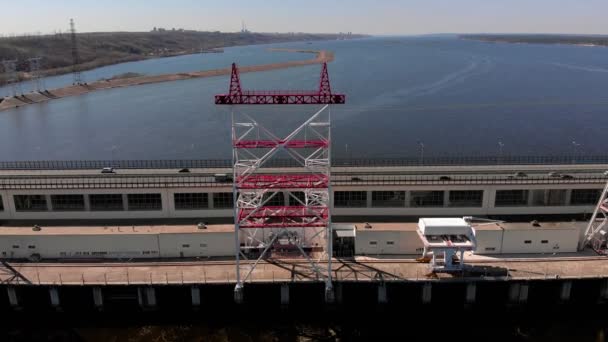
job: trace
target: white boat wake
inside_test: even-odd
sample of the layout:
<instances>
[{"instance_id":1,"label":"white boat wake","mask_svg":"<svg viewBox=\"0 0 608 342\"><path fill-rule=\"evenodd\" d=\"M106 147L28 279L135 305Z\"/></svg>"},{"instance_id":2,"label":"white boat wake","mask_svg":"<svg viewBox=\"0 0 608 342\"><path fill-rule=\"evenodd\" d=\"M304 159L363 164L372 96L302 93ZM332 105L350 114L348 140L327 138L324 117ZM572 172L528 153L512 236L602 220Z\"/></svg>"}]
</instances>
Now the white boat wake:
<instances>
[{"instance_id":1,"label":"white boat wake","mask_svg":"<svg viewBox=\"0 0 608 342\"><path fill-rule=\"evenodd\" d=\"M574 65L559 63L551 63L552 65L568 69L575 70L591 72L606 73L608 73L608 69L599 67L589 66L582 66Z\"/></svg>"}]
</instances>

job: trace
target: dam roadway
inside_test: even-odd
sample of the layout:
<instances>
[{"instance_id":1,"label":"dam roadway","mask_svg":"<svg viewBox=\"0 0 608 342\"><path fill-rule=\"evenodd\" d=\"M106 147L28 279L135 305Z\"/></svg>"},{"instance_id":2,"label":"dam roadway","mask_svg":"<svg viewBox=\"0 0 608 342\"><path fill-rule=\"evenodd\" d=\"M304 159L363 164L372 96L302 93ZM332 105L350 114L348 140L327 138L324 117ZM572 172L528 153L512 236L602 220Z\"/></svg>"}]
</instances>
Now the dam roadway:
<instances>
[{"instance_id":1,"label":"dam roadway","mask_svg":"<svg viewBox=\"0 0 608 342\"><path fill-rule=\"evenodd\" d=\"M327 304L344 305L395 304L406 302L411 305L532 305L541 302L599 304L608 300L608 265L603 257L586 252L557 257L553 255L530 257L524 256L497 258L470 255L466 257L466 271L462 273L429 273L428 264L411 259L376 259L368 257L334 260L332 264L335 301ZM73 311L100 310L142 310L207 306L221 309L234 305L232 294L235 283L235 263L231 260L195 261L168 261L150 262L3 262L0 272L0 291L5 293L0 301L0 310L38 310L42 308ZM245 284L244 304L265 301L267 305L298 305L323 304L323 280L316 278L308 263L303 260L270 260L261 262ZM246 261L242 266L244 270L248 269Z\"/></svg>"},{"instance_id":2,"label":"dam roadway","mask_svg":"<svg viewBox=\"0 0 608 342\"><path fill-rule=\"evenodd\" d=\"M477 256L465 257L466 269L465 273L446 273L430 274L428 264L418 262L413 259L376 259L365 257L358 257L352 260L334 260L332 264L334 281L376 282L381 281L425 281L506 280L518 280L602 278L608 276L608 265L605 258L587 253L565 257L545 256L506 258L493 258ZM227 284L236 282L234 260L224 261L181 261L135 262L68 262L58 263L50 262L34 263L4 262L0 270L0 282L5 285L125 285L204 284L208 283ZM262 261L254 271L249 281L263 283L317 281L308 263L303 260L281 260ZM242 270L248 270L247 263L242 262Z\"/></svg>"}]
</instances>

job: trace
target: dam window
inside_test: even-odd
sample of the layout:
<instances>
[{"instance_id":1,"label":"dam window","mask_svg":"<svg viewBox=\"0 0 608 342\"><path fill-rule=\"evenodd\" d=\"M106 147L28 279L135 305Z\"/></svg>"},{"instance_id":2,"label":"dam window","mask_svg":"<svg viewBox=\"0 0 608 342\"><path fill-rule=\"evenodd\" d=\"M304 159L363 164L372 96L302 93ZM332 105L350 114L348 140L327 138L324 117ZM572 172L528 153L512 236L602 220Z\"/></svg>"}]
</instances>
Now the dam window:
<instances>
[{"instance_id":1,"label":"dam window","mask_svg":"<svg viewBox=\"0 0 608 342\"><path fill-rule=\"evenodd\" d=\"M213 193L213 207L217 209L228 209L233 207L233 193L229 192L225 192L227 193Z\"/></svg>"},{"instance_id":2,"label":"dam window","mask_svg":"<svg viewBox=\"0 0 608 342\"><path fill-rule=\"evenodd\" d=\"M183 243L182 248L188 248L191 246L188 244L184 244Z\"/></svg>"},{"instance_id":3,"label":"dam window","mask_svg":"<svg viewBox=\"0 0 608 342\"><path fill-rule=\"evenodd\" d=\"M161 193L144 193L142 194L127 194L128 204L128 210L132 211L145 210L161 210L162 206Z\"/></svg>"},{"instance_id":4,"label":"dam window","mask_svg":"<svg viewBox=\"0 0 608 342\"><path fill-rule=\"evenodd\" d=\"M361 208L367 206L367 191L338 191L334 193L334 207L343 208Z\"/></svg>"},{"instance_id":5,"label":"dam window","mask_svg":"<svg viewBox=\"0 0 608 342\"><path fill-rule=\"evenodd\" d=\"M85 207L84 195L75 195L70 194L66 195L51 195L51 202L53 211L84 211Z\"/></svg>"},{"instance_id":6,"label":"dam window","mask_svg":"<svg viewBox=\"0 0 608 342\"><path fill-rule=\"evenodd\" d=\"M268 192L263 195L262 203L264 203L265 202L264 206L284 206L285 202L284 197L282 192L272 193L274 192ZM268 200L267 202L264 201Z\"/></svg>"},{"instance_id":7,"label":"dam window","mask_svg":"<svg viewBox=\"0 0 608 342\"><path fill-rule=\"evenodd\" d=\"M14 195L14 199L15 207L16 211L47 211L48 209L47 203L45 195Z\"/></svg>"},{"instance_id":8,"label":"dam window","mask_svg":"<svg viewBox=\"0 0 608 342\"><path fill-rule=\"evenodd\" d=\"M299 206L303 205L302 203L306 204L305 203L305 196L304 192L299 191L297 192L291 192L289 196L288 197L288 205L291 206Z\"/></svg>"},{"instance_id":9,"label":"dam window","mask_svg":"<svg viewBox=\"0 0 608 342\"><path fill-rule=\"evenodd\" d=\"M528 190L496 190L495 207L512 206L526 206L528 202Z\"/></svg>"},{"instance_id":10,"label":"dam window","mask_svg":"<svg viewBox=\"0 0 608 342\"><path fill-rule=\"evenodd\" d=\"M28 248L30 249L34 249L37 247L34 245L28 245Z\"/></svg>"},{"instance_id":11,"label":"dam window","mask_svg":"<svg viewBox=\"0 0 608 342\"><path fill-rule=\"evenodd\" d=\"M175 210L193 210L208 209L209 206L208 195L207 193L175 193L174 198Z\"/></svg>"},{"instance_id":12,"label":"dam window","mask_svg":"<svg viewBox=\"0 0 608 342\"><path fill-rule=\"evenodd\" d=\"M393 241L386 241L386 244L389 245L393 245L396 243Z\"/></svg>"},{"instance_id":13,"label":"dam window","mask_svg":"<svg viewBox=\"0 0 608 342\"><path fill-rule=\"evenodd\" d=\"M570 205L595 205L599 201L601 194L602 190L598 189L573 189L571 193L571 198Z\"/></svg>"},{"instance_id":14,"label":"dam window","mask_svg":"<svg viewBox=\"0 0 608 342\"><path fill-rule=\"evenodd\" d=\"M481 207L483 198L483 190L467 190L463 191L449 191L449 207Z\"/></svg>"},{"instance_id":15,"label":"dam window","mask_svg":"<svg viewBox=\"0 0 608 342\"><path fill-rule=\"evenodd\" d=\"M566 204L566 190L556 189L550 190L532 190L532 206L561 206Z\"/></svg>"},{"instance_id":16,"label":"dam window","mask_svg":"<svg viewBox=\"0 0 608 342\"><path fill-rule=\"evenodd\" d=\"M497 249L494 247L487 247L486 246L485 251L494 251Z\"/></svg>"},{"instance_id":17,"label":"dam window","mask_svg":"<svg viewBox=\"0 0 608 342\"><path fill-rule=\"evenodd\" d=\"M93 194L89 195L91 210L94 211L120 211L124 210L123 203L123 199L121 194Z\"/></svg>"},{"instance_id":18,"label":"dam window","mask_svg":"<svg viewBox=\"0 0 608 342\"><path fill-rule=\"evenodd\" d=\"M18 249L21 247L18 245L12 245L12 248L14 249Z\"/></svg>"},{"instance_id":19,"label":"dam window","mask_svg":"<svg viewBox=\"0 0 608 342\"><path fill-rule=\"evenodd\" d=\"M542 245L543 244L547 244L548 242L548 240L541 240Z\"/></svg>"},{"instance_id":20,"label":"dam window","mask_svg":"<svg viewBox=\"0 0 608 342\"><path fill-rule=\"evenodd\" d=\"M3 203L2 196L0 196L0 211L4 211L4 207Z\"/></svg>"},{"instance_id":21,"label":"dam window","mask_svg":"<svg viewBox=\"0 0 608 342\"><path fill-rule=\"evenodd\" d=\"M533 242L530 240L525 240L524 243L526 244L530 244Z\"/></svg>"},{"instance_id":22,"label":"dam window","mask_svg":"<svg viewBox=\"0 0 608 342\"><path fill-rule=\"evenodd\" d=\"M444 191L411 191L410 207L442 207L444 204Z\"/></svg>"},{"instance_id":23,"label":"dam window","mask_svg":"<svg viewBox=\"0 0 608 342\"><path fill-rule=\"evenodd\" d=\"M377 241L370 241L369 244L373 246L376 246L377 245Z\"/></svg>"},{"instance_id":24,"label":"dam window","mask_svg":"<svg viewBox=\"0 0 608 342\"><path fill-rule=\"evenodd\" d=\"M405 191L372 191L372 207L391 207L396 208L405 207Z\"/></svg>"}]
</instances>

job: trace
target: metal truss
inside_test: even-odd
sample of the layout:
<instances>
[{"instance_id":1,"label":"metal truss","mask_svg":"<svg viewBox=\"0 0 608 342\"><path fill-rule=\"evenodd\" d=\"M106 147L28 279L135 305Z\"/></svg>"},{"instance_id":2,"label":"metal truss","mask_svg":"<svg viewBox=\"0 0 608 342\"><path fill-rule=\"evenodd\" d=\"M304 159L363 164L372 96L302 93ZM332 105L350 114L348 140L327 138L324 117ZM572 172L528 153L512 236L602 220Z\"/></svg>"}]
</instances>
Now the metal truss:
<instances>
[{"instance_id":1,"label":"metal truss","mask_svg":"<svg viewBox=\"0 0 608 342\"><path fill-rule=\"evenodd\" d=\"M608 182L601 194L599 201L586 229L585 233L585 237L580 248L584 248L586 244L589 245L597 252L604 255L608 254Z\"/></svg>"},{"instance_id":2,"label":"metal truss","mask_svg":"<svg viewBox=\"0 0 608 342\"><path fill-rule=\"evenodd\" d=\"M257 266L262 260L294 258L302 258L308 261L316 279L326 283L326 300L333 301L333 291L331 270L332 246L330 203L331 143L331 113L329 105L346 102L343 94L333 94L330 87L327 66L323 65L318 91L301 92L285 91L262 92L256 91L243 91L237 67L233 63L229 93L215 96L215 103L219 105L302 104L324 105L298 126L291 129L289 134L280 136L254 118L255 115L236 110L236 106L232 106L233 182L236 257L236 278L235 299L239 302L243 300L242 286L251 279ZM292 163L289 170L272 168L280 158L288 158ZM326 261L328 266L321 266L320 260ZM248 261L241 263L241 257Z\"/></svg>"},{"instance_id":3,"label":"metal truss","mask_svg":"<svg viewBox=\"0 0 608 342\"><path fill-rule=\"evenodd\" d=\"M298 104L302 105L335 104L345 104L345 94L332 94L326 62L323 64L320 82L318 90L304 91L243 91L240 84L240 79L237 66L233 62L232 66L231 83L228 94L215 95L215 103L219 105L271 105Z\"/></svg>"},{"instance_id":4,"label":"metal truss","mask_svg":"<svg viewBox=\"0 0 608 342\"><path fill-rule=\"evenodd\" d=\"M34 57L28 59L29 71L30 71L32 88L32 92L40 92L45 90L44 80L41 76L41 63L42 57Z\"/></svg>"},{"instance_id":5,"label":"metal truss","mask_svg":"<svg viewBox=\"0 0 608 342\"><path fill-rule=\"evenodd\" d=\"M7 83L11 85L11 95L14 97L18 95L22 95L23 93L18 77L17 72L17 60L3 60L2 63L7 79Z\"/></svg>"}]
</instances>

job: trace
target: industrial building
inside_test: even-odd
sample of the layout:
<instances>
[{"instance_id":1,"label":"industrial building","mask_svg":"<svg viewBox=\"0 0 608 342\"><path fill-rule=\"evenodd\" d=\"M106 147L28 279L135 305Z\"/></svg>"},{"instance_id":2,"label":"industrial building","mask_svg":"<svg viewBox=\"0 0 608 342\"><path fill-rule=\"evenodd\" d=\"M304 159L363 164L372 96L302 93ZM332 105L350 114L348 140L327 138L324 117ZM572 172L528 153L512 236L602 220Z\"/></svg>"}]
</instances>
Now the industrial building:
<instances>
[{"instance_id":1,"label":"industrial building","mask_svg":"<svg viewBox=\"0 0 608 342\"><path fill-rule=\"evenodd\" d=\"M205 225L201 223L189 225L160 225L156 226L142 225L110 226L0 226L0 256L9 259L115 259L128 260L132 259L191 258L233 258L235 250L235 233L233 225ZM542 254L575 253L587 222L551 222L497 223L473 225L477 242L476 254L487 255ZM425 244L417 232L418 223L394 223L368 223L334 224L335 257L348 257L365 256L379 258L413 259L422 256ZM261 229L254 239L259 242L266 240ZM245 245L249 236L240 236L240 244Z\"/></svg>"},{"instance_id":2,"label":"industrial building","mask_svg":"<svg viewBox=\"0 0 608 342\"><path fill-rule=\"evenodd\" d=\"M348 167L333 167L331 177L333 199L328 204L334 218L359 217L363 220L375 217L485 216L548 215L571 215L592 214L606 182L605 165L533 165L507 166ZM229 174L231 169L190 169L185 173L176 168L158 169L116 169L110 175L99 170L70 169L66 164L65 169L51 170L0 170L0 220L130 219L183 218L201 219L210 218L230 219L233 215L233 197L231 180L216 175ZM297 202L285 192L282 196L273 196L269 201L270 205L293 204ZM289 167L272 171L290 172ZM553 176L556 169L562 176Z\"/></svg>"}]
</instances>

